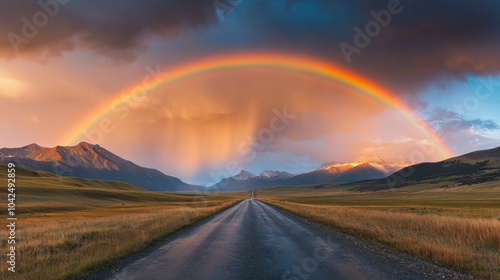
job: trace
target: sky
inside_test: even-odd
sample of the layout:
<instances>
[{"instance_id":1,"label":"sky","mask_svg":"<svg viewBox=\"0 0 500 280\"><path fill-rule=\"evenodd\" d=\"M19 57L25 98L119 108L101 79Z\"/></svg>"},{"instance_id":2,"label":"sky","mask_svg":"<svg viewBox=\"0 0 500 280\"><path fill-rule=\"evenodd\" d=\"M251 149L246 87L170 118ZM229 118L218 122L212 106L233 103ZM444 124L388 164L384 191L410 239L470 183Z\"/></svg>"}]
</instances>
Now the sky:
<instances>
[{"instance_id":1,"label":"sky","mask_svg":"<svg viewBox=\"0 0 500 280\"><path fill-rule=\"evenodd\" d=\"M119 0L58 0L18 1L0 0L0 106L3 116L0 120L0 147L21 147L35 142L43 146L72 145L85 141L100 145L120 156L143 166L154 168L192 183L210 185L243 169L256 173L268 170L283 170L293 173L309 171L327 162L350 162L361 156L378 156L386 160L437 161L446 158L438 147L447 147L450 156L500 146L500 54L500 3L496 1L415 1L259 0L206 1L156 0L133 1ZM385 89L406 108L403 113L343 81L284 67L251 66L207 71L149 88L144 96L100 117L92 125L81 127L99 109L116 100L130 89L161 76L174 75L179 68L201 61L247 54L306 58L348 71ZM408 115L422 123L440 140L435 141L413 124Z\"/></svg>"}]
</instances>

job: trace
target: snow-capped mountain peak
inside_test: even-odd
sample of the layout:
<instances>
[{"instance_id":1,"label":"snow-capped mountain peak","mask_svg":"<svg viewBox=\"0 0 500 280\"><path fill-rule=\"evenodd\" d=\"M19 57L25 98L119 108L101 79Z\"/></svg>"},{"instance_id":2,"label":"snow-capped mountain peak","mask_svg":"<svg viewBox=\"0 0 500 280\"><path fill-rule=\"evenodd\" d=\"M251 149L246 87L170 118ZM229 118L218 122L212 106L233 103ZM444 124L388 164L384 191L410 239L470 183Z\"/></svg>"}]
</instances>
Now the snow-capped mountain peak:
<instances>
[{"instance_id":1,"label":"snow-capped mountain peak","mask_svg":"<svg viewBox=\"0 0 500 280\"><path fill-rule=\"evenodd\" d=\"M259 176L259 177L266 178L278 179L289 178L293 176L293 174L283 171L263 171Z\"/></svg>"},{"instance_id":2,"label":"snow-capped mountain peak","mask_svg":"<svg viewBox=\"0 0 500 280\"><path fill-rule=\"evenodd\" d=\"M243 170L238 174L237 175L230 177L237 180L247 180L256 176L256 175L245 170Z\"/></svg>"},{"instance_id":3,"label":"snow-capped mountain peak","mask_svg":"<svg viewBox=\"0 0 500 280\"><path fill-rule=\"evenodd\" d=\"M331 173L339 173L344 172L361 165L369 165L387 175L394 173L408 166L415 164L414 162L406 161L389 160L389 161L384 160L379 157L375 156L362 156L352 162L348 163L329 163L324 165L319 169L325 170Z\"/></svg>"}]
</instances>

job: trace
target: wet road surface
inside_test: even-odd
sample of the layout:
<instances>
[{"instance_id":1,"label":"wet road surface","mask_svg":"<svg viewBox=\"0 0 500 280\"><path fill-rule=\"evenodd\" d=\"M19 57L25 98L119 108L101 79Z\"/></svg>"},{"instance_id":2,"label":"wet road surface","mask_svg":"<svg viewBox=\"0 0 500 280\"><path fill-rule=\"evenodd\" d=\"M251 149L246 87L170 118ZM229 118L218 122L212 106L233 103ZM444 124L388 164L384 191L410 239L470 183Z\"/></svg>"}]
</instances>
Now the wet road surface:
<instances>
[{"instance_id":1,"label":"wet road surface","mask_svg":"<svg viewBox=\"0 0 500 280\"><path fill-rule=\"evenodd\" d=\"M326 279L430 279L409 270L402 264L397 261L389 261L351 242L347 242L345 235L310 223L254 199L250 198L234 206L193 226L172 235L153 248L126 260L119 265L100 275L97 279L174 279L178 280L215 279L286 279L291 280Z\"/></svg>"}]
</instances>

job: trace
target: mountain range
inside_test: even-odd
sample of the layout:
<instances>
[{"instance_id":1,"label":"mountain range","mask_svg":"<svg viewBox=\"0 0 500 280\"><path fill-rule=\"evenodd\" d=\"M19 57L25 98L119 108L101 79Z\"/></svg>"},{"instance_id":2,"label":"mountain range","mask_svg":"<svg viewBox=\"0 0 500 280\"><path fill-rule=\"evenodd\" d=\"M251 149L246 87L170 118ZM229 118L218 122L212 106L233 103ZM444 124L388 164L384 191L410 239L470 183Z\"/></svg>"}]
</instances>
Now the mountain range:
<instances>
[{"instance_id":1,"label":"mountain range","mask_svg":"<svg viewBox=\"0 0 500 280\"><path fill-rule=\"evenodd\" d=\"M329 183L346 183L383 178L408 166L413 165L408 161L386 161L378 157L361 157L354 161L349 163L330 162L323 165L318 169L313 171L295 175L286 172L272 171L265 171L259 175L255 175L247 171L243 170L237 175L224 179L212 186L224 191L238 191L252 189L259 189L280 186L290 186L307 185Z\"/></svg>"},{"instance_id":2,"label":"mountain range","mask_svg":"<svg viewBox=\"0 0 500 280\"><path fill-rule=\"evenodd\" d=\"M389 175L394 173L408 166L415 164L415 162L408 161L402 160L403 161L391 160L384 160L379 157L373 156L363 156L365 157L360 157L354 161L349 163L341 163L333 162L327 163L320 167L319 170L325 170L333 174L338 174L352 169L360 166L363 167L370 167L379 171L385 175Z\"/></svg>"},{"instance_id":3,"label":"mountain range","mask_svg":"<svg viewBox=\"0 0 500 280\"><path fill-rule=\"evenodd\" d=\"M451 186L480 183L499 180L500 176L500 148L476 152L434 163L422 163L416 164L406 161L389 161L376 157L362 157L348 163L330 162L313 171L295 175L282 171L265 171L257 175L244 170L234 176L226 178L211 186L222 192L228 192L267 188L279 186L292 186L360 182L355 189L361 191L373 191L410 186L423 181L433 183L450 182ZM195 191L200 192L203 187L188 184L175 177L167 175L155 169L145 168L122 158L99 146L83 142L75 146L60 146L48 148L33 144L19 148L0 148L0 164L14 163L19 166L34 170L51 172L57 175L102 180L126 182L150 191L187 192Z\"/></svg>"},{"instance_id":4,"label":"mountain range","mask_svg":"<svg viewBox=\"0 0 500 280\"><path fill-rule=\"evenodd\" d=\"M248 190L255 189L267 188L280 185L285 180L295 176L287 172L281 171L265 171L258 175L253 174L243 169L240 173L234 176L222 179L221 181L209 187L215 188L223 192L228 192Z\"/></svg>"},{"instance_id":5,"label":"mountain range","mask_svg":"<svg viewBox=\"0 0 500 280\"><path fill-rule=\"evenodd\" d=\"M500 146L493 149L478 151L434 163L421 163L403 168L399 171L392 174L386 178L363 183L356 189L362 191L375 191L387 189L405 187L419 184L423 182L441 187L453 187L483 183L488 182L495 182L500 180Z\"/></svg>"},{"instance_id":6,"label":"mountain range","mask_svg":"<svg viewBox=\"0 0 500 280\"><path fill-rule=\"evenodd\" d=\"M54 173L57 175L75 177L126 182L140 187L147 190L156 191L192 191L194 186L185 183L175 177L166 175L157 170L142 167L130 161L124 159L97 145L83 142L75 146L59 146L51 148L42 147L36 144L33 144L19 148L4 148L0 149L0 163L6 164L10 162L20 166L34 170L46 171Z\"/></svg>"},{"instance_id":7,"label":"mountain range","mask_svg":"<svg viewBox=\"0 0 500 280\"><path fill-rule=\"evenodd\" d=\"M202 187L190 185L175 177L164 174L158 170L142 167L130 161L123 159L100 146L82 142L75 146L58 146L51 148L42 147L36 144L32 144L18 148L0 148L0 162L5 164L11 162L23 167L35 170L52 172L57 175L83 178L126 182L151 191L182 191L187 192L195 190L199 191ZM221 191L226 192L265 188L284 185L305 185L327 183L341 183L382 178L408 165L406 162L387 161L374 157L364 157L350 163L329 163L316 170L301 174L295 175L282 171L265 171L258 175L243 170L237 175L224 179L211 187L216 187Z\"/></svg>"}]
</instances>

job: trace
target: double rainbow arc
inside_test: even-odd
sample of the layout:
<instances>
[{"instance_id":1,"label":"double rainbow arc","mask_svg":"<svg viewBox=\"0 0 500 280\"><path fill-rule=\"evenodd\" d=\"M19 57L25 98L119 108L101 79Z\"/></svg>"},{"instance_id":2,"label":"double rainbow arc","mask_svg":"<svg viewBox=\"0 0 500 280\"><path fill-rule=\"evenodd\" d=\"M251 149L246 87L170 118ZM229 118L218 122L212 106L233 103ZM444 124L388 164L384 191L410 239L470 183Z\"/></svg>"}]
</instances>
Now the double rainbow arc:
<instances>
[{"instance_id":1,"label":"double rainbow arc","mask_svg":"<svg viewBox=\"0 0 500 280\"><path fill-rule=\"evenodd\" d=\"M124 104L131 99L148 94L154 89L160 86L206 73L243 68L274 68L307 73L340 82L359 90L359 92L376 100L397 112L411 124L424 136L432 142L436 150L442 158L449 158L453 155L448 148L429 125L419 118L412 115L412 110L395 95L383 87L368 79L335 65L304 56L275 54L271 53L264 54L260 53L254 54L241 54L218 56L185 64L172 68L167 72L157 77L150 78L148 82L141 81L141 85L135 85L115 95L106 103L92 112L75 127L63 141L64 145L71 145L80 140L83 134L112 112L116 108Z\"/></svg>"}]
</instances>

